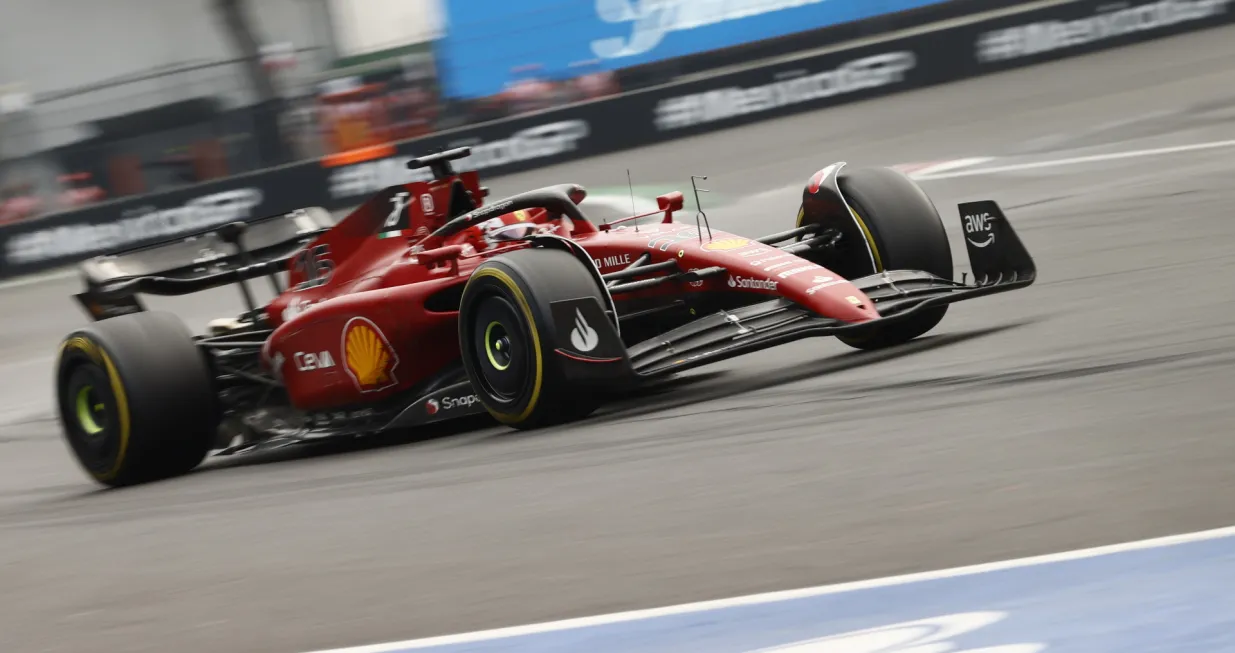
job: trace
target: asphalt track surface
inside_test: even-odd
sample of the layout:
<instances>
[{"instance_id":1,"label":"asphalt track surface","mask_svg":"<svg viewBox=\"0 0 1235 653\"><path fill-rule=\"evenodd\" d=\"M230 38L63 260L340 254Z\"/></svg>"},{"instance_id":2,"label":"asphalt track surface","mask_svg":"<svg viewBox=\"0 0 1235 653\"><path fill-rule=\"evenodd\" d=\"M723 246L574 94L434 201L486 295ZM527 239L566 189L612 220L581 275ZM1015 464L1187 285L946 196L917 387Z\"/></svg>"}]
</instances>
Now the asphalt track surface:
<instances>
[{"instance_id":1,"label":"asphalt track surface","mask_svg":"<svg viewBox=\"0 0 1235 653\"><path fill-rule=\"evenodd\" d=\"M520 435L482 423L449 431L256 459L215 462L190 477L125 491L98 491L72 463L50 416L50 357L61 335L85 321L68 299L73 280L42 278L0 293L0 651L299 651L427 636L968 564L1235 524L1235 401L1235 149L1223 147L1035 166L1026 163L1235 139L1235 29L1221 29L771 122L490 182L496 194L562 181L609 187L623 183L627 166L639 183L683 182L696 173L733 201L710 213L715 226L754 236L790 226L800 187L815 169L838 159L862 166L990 155L1006 171L923 181L945 216L958 262L964 261L955 203L984 197L1000 201L1039 263L1040 281L1027 290L956 305L933 335L895 351L858 354L831 340L806 341L700 370L641 396L627 398L578 426ZM155 304L177 309L195 328L238 307L231 292Z\"/></svg>"}]
</instances>

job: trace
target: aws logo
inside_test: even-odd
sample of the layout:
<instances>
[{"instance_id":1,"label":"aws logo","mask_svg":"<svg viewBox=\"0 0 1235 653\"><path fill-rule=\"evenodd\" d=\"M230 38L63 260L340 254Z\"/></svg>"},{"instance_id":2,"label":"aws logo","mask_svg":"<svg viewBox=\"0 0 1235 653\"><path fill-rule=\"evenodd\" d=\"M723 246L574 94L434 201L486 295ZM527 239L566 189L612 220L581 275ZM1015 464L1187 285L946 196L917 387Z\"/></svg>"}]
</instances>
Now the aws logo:
<instances>
[{"instance_id":1,"label":"aws logo","mask_svg":"<svg viewBox=\"0 0 1235 653\"><path fill-rule=\"evenodd\" d=\"M997 219L988 212L975 215L963 215L963 221L967 241L975 247L982 248L989 246L995 238L993 222Z\"/></svg>"},{"instance_id":2,"label":"aws logo","mask_svg":"<svg viewBox=\"0 0 1235 653\"><path fill-rule=\"evenodd\" d=\"M379 328L372 321L362 317L355 317L348 321L343 331L341 348L344 353L345 368L360 392L365 393L382 391L398 384L394 371L400 362L394 350Z\"/></svg>"}]
</instances>

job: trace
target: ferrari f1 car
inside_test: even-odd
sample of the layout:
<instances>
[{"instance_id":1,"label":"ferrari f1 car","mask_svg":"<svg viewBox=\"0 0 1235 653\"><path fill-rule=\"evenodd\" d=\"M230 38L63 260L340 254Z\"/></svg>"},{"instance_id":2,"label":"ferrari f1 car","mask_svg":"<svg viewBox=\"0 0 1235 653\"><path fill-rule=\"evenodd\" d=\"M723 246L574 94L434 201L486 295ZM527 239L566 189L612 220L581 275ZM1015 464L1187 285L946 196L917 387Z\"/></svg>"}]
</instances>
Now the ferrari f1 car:
<instances>
[{"instance_id":1,"label":"ferrari f1 car","mask_svg":"<svg viewBox=\"0 0 1235 653\"><path fill-rule=\"evenodd\" d=\"M860 350L890 347L930 332L954 302L1025 287L1036 279L1034 262L995 201L959 205L973 281L954 281L952 254L941 218L932 202L914 182L889 168L849 169L839 162L810 177L793 227L758 239L712 230L701 210L686 220L674 219L685 203L681 191L660 196L657 211L597 223L583 212L585 189L572 183L542 188L487 203L476 172L455 173L451 162L470 153L465 147L412 160L409 168L431 168L433 179L385 188L337 223L320 208L230 225L185 238L92 259L80 265L86 288L76 297L95 321L64 339L57 369L58 406L66 439L79 462L98 483L119 487L188 473L212 452L222 456L334 437L353 437L482 413L522 430L585 418L616 389L811 336L832 336ZM140 295L182 295L236 283L247 309L195 336L176 315L146 310ZM266 276L274 299L257 306L250 285Z\"/></svg>"}]
</instances>

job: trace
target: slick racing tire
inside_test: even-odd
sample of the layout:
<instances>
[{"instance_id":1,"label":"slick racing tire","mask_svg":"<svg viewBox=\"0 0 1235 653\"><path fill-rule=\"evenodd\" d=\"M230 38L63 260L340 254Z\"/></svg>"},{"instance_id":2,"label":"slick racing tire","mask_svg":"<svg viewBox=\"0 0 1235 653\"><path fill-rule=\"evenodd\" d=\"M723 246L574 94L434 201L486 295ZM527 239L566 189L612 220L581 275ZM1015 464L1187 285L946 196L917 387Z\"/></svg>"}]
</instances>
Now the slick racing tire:
<instances>
[{"instance_id":1,"label":"slick racing tire","mask_svg":"<svg viewBox=\"0 0 1235 653\"><path fill-rule=\"evenodd\" d=\"M593 297L604 305L603 293L582 263L566 250L529 248L496 257L480 265L471 275L462 294L459 314L461 358L474 391L494 419L517 429L531 429L581 419L591 414L600 405L597 389L567 382L556 354L551 306L556 301Z\"/></svg>"},{"instance_id":2,"label":"slick racing tire","mask_svg":"<svg viewBox=\"0 0 1235 653\"><path fill-rule=\"evenodd\" d=\"M854 212L854 234L862 246L850 260L854 270L845 272L850 279L890 270L922 270L945 279L953 278L953 262L950 246L942 220L934 204L922 189L905 175L888 168L867 168L841 172L837 183ZM841 342L858 349L879 349L901 344L929 332L942 320L949 308L945 305L858 335L837 336Z\"/></svg>"},{"instance_id":3,"label":"slick racing tire","mask_svg":"<svg viewBox=\"0 0 1235 653\"><path fill-rule=\"evenodd\" d=\"M102 484L115 487L139 484L186 474L200 464L212 446L220 418L210 367L184 324L172 313L144 312L103 320L70 334L61 345L56 376L58 410L65 439L77 461L93 479Z\"/></svg>"}]
</instances>

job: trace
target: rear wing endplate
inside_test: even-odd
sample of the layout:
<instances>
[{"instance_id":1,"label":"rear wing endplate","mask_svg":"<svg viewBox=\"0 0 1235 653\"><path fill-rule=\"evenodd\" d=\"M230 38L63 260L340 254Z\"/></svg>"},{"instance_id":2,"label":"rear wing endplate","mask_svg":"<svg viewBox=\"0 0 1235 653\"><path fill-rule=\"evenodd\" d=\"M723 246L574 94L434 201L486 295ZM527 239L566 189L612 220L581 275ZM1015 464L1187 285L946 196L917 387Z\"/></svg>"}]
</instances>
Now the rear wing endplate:
<instances>
[{"instance_id":1,"label":"rear wing endplate","mask_svg":"<svg viewBox=\"0 0 1235 653\"><path fill-rule=\"evenodd\" d=\"M73 297L93 319L100 320L146 310L137 294L170 295L185 295L282 271L290 257L334 224L333 216L325 209L311 208L240 223L233 223L173 239L92 258L78 265L86 289Z\"/></svg>"}]
</instances>

